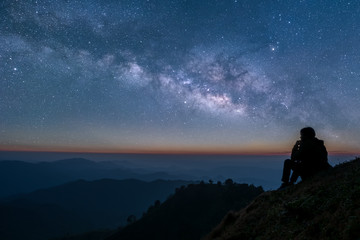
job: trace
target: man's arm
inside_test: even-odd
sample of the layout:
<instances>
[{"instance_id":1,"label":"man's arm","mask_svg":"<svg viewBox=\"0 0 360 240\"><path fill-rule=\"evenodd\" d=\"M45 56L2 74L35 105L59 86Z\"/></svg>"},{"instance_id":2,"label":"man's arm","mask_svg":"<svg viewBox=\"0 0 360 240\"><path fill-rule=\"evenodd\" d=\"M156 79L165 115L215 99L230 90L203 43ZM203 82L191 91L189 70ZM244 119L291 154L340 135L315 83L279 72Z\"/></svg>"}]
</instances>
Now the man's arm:
<instances>
[{"instance_id":1,"label":"man's arm","mask_svg":"<svg viewBox=\"0 0 360 240\"><path fill-rule=\"evenodd\" d=\"M298 140L293 147L291 155L291 160L295 161L299 161L300 160L300 156L299 156L300 154L301 142L302 141Z\"/></svg>"}]
</instances>

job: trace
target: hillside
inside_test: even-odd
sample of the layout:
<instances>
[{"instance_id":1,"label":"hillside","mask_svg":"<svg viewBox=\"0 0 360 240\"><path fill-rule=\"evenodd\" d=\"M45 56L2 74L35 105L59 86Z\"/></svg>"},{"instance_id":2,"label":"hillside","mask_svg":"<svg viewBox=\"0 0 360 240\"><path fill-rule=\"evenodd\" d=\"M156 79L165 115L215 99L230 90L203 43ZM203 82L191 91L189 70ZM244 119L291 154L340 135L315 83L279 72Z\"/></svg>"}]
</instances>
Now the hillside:
<instances>
[{"instance_id":1,"label":"hillside","mask_svg":"<svg viewBox=\"0 0 360 240\"><path fill-rule=\"evenodd\" d=\"M262 188L251 185L233 183L230 178L225 184L206 184L203 182L199 184L191 184L186 187L179 188L173 196L171 196L163 203L158 202L151 206L141 219L129 225L112 236L107 240L153 240L169 240L167 239L178 240L182 239L191 240L197 240L209 232L222 218L229 210L238 210L246 206L250 201L263 192Z\"/></svg>"},{"instance_id":2,"label":"hillside","mask_svg":"<svg viewBox=\"0 0 360 240\"><path fill-rule=\"evenodd\" d=\"M353 161L339 165L306 181L281 191L274 191L263 193L244 209L237 212L229 213L215 229L206 237L202 240L208 240L263 239L282 239L286 240L291 239L360 239L360 159L358 158Z\"/></svg>"},{"instance_id":3,"label":"hillside","mask_svg":"<svg viewBox=\"0 0 360 240\"><path fill-rule=\"evenodd\" d=\"M150 182L145 182L137 180L122 180L102 179L104 180L90 181L80 180L55 187L17 196L0 203L0 239L4 240L27 239L48 239L51 237L56 237L99 229L108 228L114 228L125 225L129 215L134 215L138 217L146 210L148 206L158 200L164 201L168 195L174 192L175 188L190 183L185 181L165 181L161 180Z\"/></svg>"}]
</instances>

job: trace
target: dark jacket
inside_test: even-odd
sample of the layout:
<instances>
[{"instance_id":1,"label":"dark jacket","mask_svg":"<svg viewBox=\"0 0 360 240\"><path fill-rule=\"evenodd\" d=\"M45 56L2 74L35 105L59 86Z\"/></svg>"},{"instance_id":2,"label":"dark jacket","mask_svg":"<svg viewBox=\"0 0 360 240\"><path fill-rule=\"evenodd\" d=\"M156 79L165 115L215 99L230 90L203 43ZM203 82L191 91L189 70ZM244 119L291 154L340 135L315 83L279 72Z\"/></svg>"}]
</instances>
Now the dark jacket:
<instances>
[{"instance_id":1,"label":"dark jacket","mask_svg":"<svg viewBox=\"0 0 360 240\"><path fill-rule=\"evenodd\" d=\"M300 175L305 176L309 176L314 174L322 170L324 170L330 167L328 163L328 154L325 146L323 141L316 138L309 139L297 141L292 150L291 159L294 161L299 163L301 167Z\"/></svg>"}]
</instances>

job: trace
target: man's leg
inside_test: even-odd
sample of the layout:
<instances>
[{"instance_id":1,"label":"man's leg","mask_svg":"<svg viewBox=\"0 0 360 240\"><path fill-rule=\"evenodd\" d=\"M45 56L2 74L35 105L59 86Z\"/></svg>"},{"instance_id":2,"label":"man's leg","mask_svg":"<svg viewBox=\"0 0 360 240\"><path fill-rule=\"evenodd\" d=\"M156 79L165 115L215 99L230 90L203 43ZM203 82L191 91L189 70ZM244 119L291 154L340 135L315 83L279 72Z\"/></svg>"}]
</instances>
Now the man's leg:
<instances>
[{"instance_id":1,"label":"man's leg","mask_svg":"<svg viewBox=\"0 0 360 240\"><path fill-rule=\"evenodd\" d=\"M287 158L284 162L282 178L281 181L285 183L288 183L289 181L290 176L291 172L291 171L293 167L294 162L292 160L288 159Z\"/></svg>"},{"instance_id":2,"label":"man's leg","mask_svg":"<svg viewBox=\"0 0 360 240\"><path fill-rule=\"evenodd\" d=\"M295 183L297 180L299 176L299 174L296 168L294 169L295 168L291 169L293 170L290 180L290 183ZM295 165L293 167L296 167L296 162Z\"/></svg>"}]
</instances>

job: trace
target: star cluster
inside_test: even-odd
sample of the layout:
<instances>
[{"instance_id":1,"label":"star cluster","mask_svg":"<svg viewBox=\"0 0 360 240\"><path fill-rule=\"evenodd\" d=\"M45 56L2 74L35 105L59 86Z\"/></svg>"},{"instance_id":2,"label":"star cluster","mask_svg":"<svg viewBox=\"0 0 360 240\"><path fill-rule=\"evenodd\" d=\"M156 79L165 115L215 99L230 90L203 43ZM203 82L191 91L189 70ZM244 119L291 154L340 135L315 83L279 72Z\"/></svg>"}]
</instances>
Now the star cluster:
<instances>
[{"instance_id":1,"label":"star cluster","mask_svg":"<svg viewBox=\"0 0 360 240\"><path fill-rule=\"evenodd\" d=\"M155 0L90 1L20 0L4 0L0 6L0 148L4 150L41 150L135 152L147 151L248 152L276 152L287 151L297 137L299 129L305 126L313 126L332 151L358 151L360 130L358 123L360 116L360 1L303 0L291 1L239 0L235 1Z\"/></svg>"}]
</instances>

